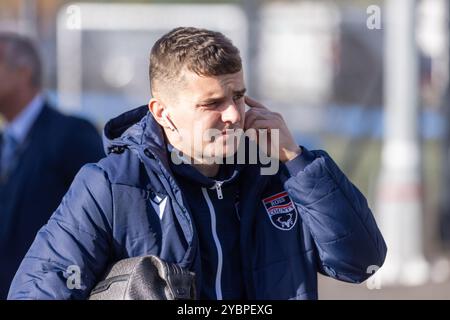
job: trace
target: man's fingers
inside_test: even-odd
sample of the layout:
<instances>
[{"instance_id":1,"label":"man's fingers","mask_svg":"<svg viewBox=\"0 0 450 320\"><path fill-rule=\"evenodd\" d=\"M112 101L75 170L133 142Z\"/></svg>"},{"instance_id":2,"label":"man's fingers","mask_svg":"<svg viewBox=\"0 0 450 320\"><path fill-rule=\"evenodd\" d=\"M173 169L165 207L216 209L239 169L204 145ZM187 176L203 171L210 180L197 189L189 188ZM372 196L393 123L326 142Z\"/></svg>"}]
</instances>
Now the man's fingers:
<instances>
[{"instance_id":1,"label":"man's fingers","mask_svg":"<svg viewBox=\"0 0 450 320\"><path fill-rule=\"evenodd\" d=\"M256 120L266 120L271 118L270 116L270 112L267 112L262 109L250 109L250 110L246 112L245 117L244 127L247 128L251 127L251 124ZM254 111L257 110L259 111Z\"/></svg>"},{"instance_id":2,"label":"man's fingers","mask_svg":"<svg viewBox=\"0 0 450 320\"><path fill-rule=\"evenodd\" d=\"M245 120L246 122L257 118L265 119L269 119L270 117L270 112L268 112L262 109L249 109L245 114Z\"/></svg>"},{"instance_id":3,"label":"man's fingers","mask_svg":"<svg viewBox=\"0 0 450 320\"><path fill-rule=\"evenodd\" d=\"M269 120L265 119L260 119L253 121L251 124L251 128L258 129L272 129L273 125L273 122Z\"/></svg>"},{"instance_id":4,"label":"man's fingers","mask_svg":"<svg viewBox=\"0 0 450 320\"><path fill-rule=\"evenodd\" d=\"M263 109L267 110L267 108L263 105L257 101L253 99L246 95L244 98L246 104L251 108Z\"/></svg>"}]
</instances>

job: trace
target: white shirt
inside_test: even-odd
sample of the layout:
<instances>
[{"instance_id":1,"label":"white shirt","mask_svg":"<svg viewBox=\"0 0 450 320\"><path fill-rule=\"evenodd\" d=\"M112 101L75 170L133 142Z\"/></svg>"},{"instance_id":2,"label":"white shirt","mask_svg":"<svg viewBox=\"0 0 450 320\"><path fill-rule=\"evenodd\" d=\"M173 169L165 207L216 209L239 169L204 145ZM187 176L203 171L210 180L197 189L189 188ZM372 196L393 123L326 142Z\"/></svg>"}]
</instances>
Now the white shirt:
<instances>
[{"instance_id":1,"label":"white shirt","mask_svg":"<svg viewBox=\"0 0 450 320\"><path fill-rule=\"evenodd\" d=\"M44 105L44 99L42 94L37 94L23 110L19 114L12 122L6 123L6 127L4 129L4 134L8 134L12 136L19 145L23 143L29 132L32 126L36 120L42 109Z\"/></svg>"}]
</instances>

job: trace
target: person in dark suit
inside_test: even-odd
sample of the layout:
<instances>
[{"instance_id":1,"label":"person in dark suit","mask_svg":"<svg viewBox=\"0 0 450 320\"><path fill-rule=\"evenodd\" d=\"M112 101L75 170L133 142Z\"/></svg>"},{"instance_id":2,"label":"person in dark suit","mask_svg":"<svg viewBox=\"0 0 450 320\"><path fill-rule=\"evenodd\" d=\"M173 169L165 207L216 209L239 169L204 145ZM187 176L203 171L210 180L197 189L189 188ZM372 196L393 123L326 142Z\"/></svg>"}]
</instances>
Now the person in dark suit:
<instances>
[{"instance_id":1,"label":"person in dark suit","mask_svg":"<svg viewBox=\"0 0 450 320\"><path fill-rule=\"evenodd\" d=\"M29 39L12 33L0 33L0 113L3 117L3 127L0 134L0 299L5 299L11 282L19 265L37 232L46 222L58 206L76 174L83 164L98 161L103 155L101 138L94 126L85 120L64 115L50 107L43 94L41 81L42 67L37 51Z\"/></svg>"}]
</instances>

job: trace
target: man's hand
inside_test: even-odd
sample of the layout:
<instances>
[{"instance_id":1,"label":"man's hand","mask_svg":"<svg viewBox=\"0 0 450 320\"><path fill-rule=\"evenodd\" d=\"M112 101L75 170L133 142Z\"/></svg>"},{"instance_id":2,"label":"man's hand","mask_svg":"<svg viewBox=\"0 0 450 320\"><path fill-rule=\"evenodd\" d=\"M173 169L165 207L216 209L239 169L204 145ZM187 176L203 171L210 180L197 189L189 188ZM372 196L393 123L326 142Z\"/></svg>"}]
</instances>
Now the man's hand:
<instances>
[{"instance_id":1,"label":"man's hand","mask_svg":"<svg viewBox=\"0 0 450 320\"><path fill-rule=\"evenodd\" d=\"M245 95L245 102L250 108L245 114L245 118L244 131L250 128L259 129L267 129L269 133L271 129L279 129L279 140L278 145L279 153L279 160L283 163L293 159L302 152L300 147L295 142L292 135L287 126L281 114L271 111L260 103ZM264 147L269 150L272 142L269 134L268 142L268 146L259 146Z\"/></svg>"}]
</instances>

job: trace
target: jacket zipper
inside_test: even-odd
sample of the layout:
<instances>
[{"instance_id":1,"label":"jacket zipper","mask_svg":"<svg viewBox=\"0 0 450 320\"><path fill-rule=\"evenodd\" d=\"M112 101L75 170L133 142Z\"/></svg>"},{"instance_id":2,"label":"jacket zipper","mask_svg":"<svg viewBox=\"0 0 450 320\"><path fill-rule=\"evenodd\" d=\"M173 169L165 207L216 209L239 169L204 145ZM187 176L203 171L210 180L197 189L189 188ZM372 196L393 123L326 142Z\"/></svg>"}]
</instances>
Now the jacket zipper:
<instances>
[{"instance_id":1,"label":"jacket zipper","mask_svg":"<svg viewBox=\"0 0 450 320\"><path fill-rule=\"evenodd\" d=\"M223 181L216 181L214 186L210 188L212 189L216 189L218 200L223 199L223 195L221 185L222 187Z\"/></svg>"},{"instance_id":2,"label":"jacket zipper","mask_svg":"<svg viewBox=\"0 0 450 320\"><path fill-rule=\"evenodd\" d=\"M216 227L216 216L215 211L213 205L206 188L202 188L202 192L208 206L211 218L211 228L214 241L217 250L218 260L217 270L215 280L215 284L216 296L217 300L222 300L221 278L222 272L223 261L223 257L221 245L218 238ZM218 191L218 199L222 199L223 197L219 184L219 188L215 190L219 190L222 197L219 197L219 191Z\"/></svg>"}]
</instances>

